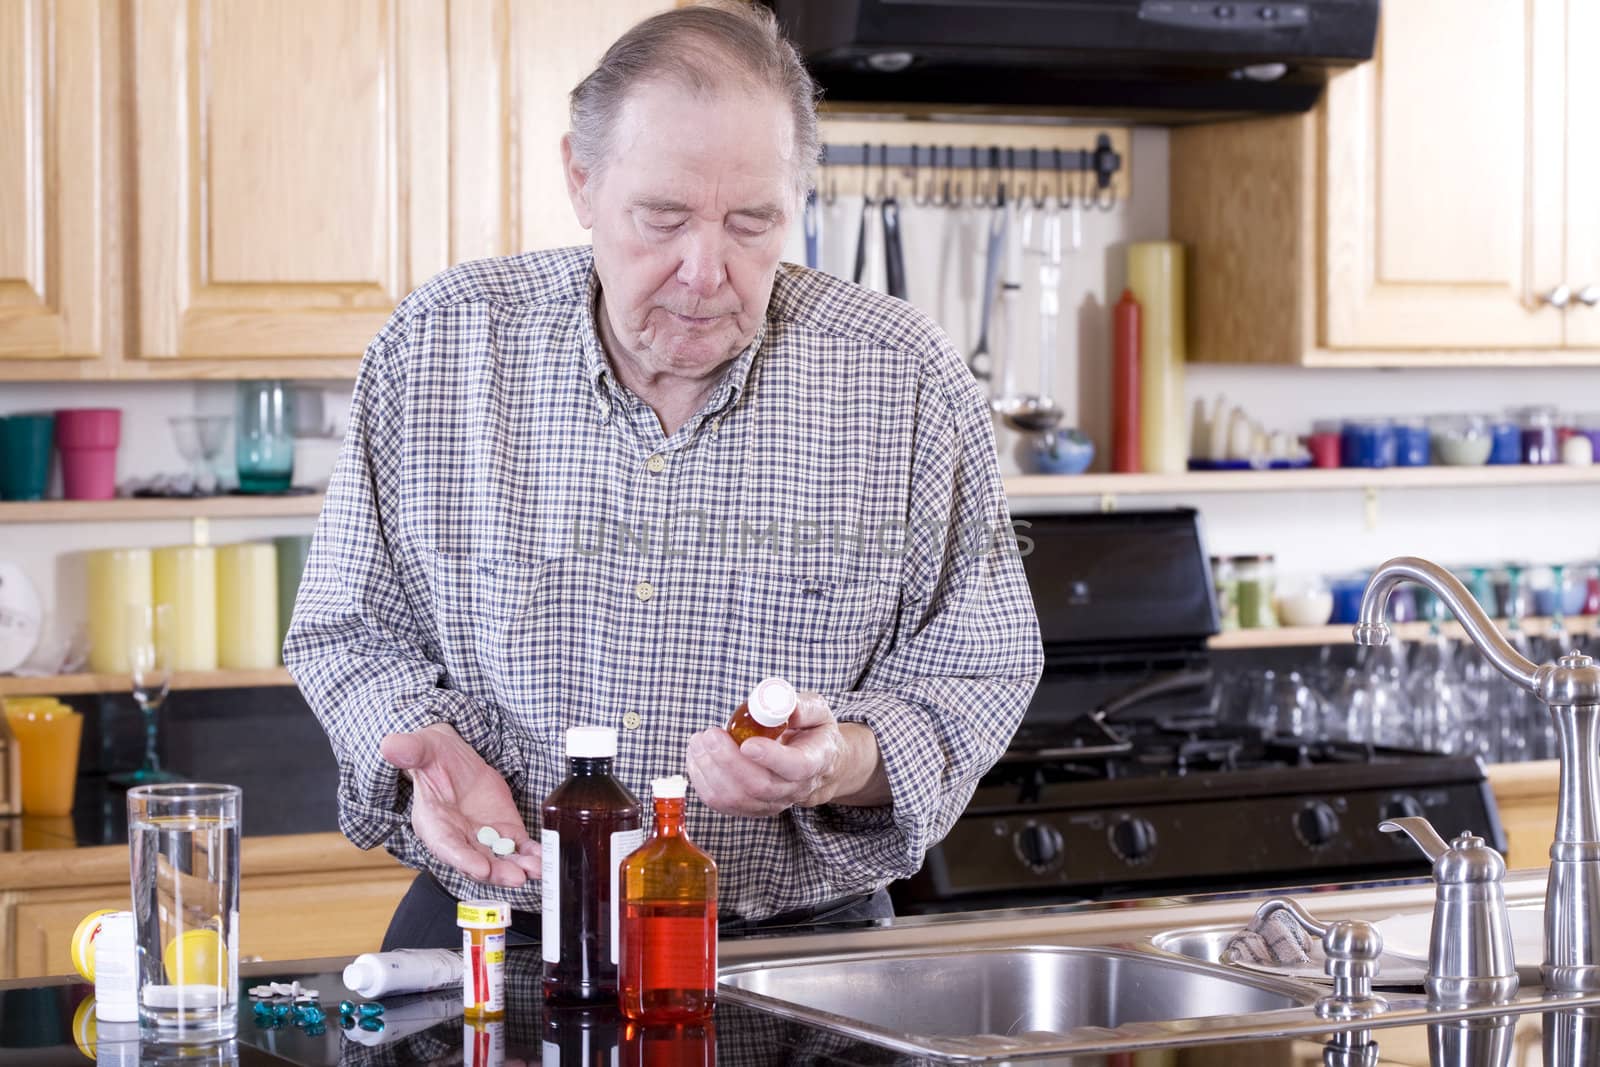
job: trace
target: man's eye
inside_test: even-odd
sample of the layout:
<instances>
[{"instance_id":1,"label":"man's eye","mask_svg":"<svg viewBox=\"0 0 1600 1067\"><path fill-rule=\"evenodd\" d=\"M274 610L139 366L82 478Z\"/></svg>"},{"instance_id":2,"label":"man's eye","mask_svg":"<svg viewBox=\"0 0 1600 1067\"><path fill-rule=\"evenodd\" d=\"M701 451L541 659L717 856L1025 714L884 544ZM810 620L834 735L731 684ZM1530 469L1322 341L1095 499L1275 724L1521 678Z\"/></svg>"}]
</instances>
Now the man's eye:
<instances>
[{"instance_id":1,"label":"man's eye","mask_svg":"<svg viewBox=\"0 0 1600 1067\"><path fill-rule=\"evenodd\" d=\"M682 222L667 222L663 223L655 222L647 223L647 227L654 232L665 235L675 232L681 227Z\"/></svg>"},{"instance_id":2,"label":"man's eye","mask_svg":"<svg viewBox=\"0 0 1600 1067\"><path fill-rule=\"evenodd\" d=\"M735 224L730 227L735 234L742 237L761 237L771 229L771 223L750 223L748 224Z\"/></svg>"}]
</instances>

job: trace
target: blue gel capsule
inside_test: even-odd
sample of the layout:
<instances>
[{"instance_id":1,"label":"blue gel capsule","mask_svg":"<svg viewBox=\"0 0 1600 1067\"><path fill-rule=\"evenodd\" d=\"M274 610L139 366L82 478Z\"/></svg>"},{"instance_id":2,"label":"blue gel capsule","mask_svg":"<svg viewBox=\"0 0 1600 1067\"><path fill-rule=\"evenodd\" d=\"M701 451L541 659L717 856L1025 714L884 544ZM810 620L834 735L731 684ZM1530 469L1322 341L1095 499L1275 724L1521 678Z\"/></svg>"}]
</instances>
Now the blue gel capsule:
<instances>
[{"instance_id":1,"label":"blue gel capsule","mask_svg":"<svg viewBox=\"0 0 1600 1067\"><path fill-rule=\"evenodd\" d=\"M352 1001L348 1000L342 1000L339 1005L339 1011L341 1015L351 1015L355 1013L356 1007Z\"/></svg>"},{"instance_id":2,"label":"blue gel capsule","mask_svg":"<svg viewBox=\"0 0 1600 1067\"><path fill-rule=\"evenodd\" d=\"M280 1002L272 1005L272 1013L275 1018L282 1019L288 1017L291 1011L291 1007L288 1003Z\"/></svg>"},{"instance_id":3,"label":"blue gel capsule","mask_svg":"<svg viewBox=\"0 0 1600 1067\"><path fill-rule=\"evenodd\" d=\"M255 1001L252 1006L253 1013L258 1017L271 1015L271 1005L263 1001Z\"/></svg>"},{"instance_id":4,"label":"blue gel capsule","mask_svg":"<svg viewBox=\"0 0 1600 1067\"><path fill-rule=\"evenodd\" d=\"M354 1028L356 1024L354 1016L350 1014L341 1014L339 1017L339 1024L342 1029L347 1030Z\"/></svg>"},{"instance_id":5,"label":"blue gel capsule","mask_svg":"<svg viewBox=\"0 0 1600 1067\"><path fill-rule=\"evenodd\" d=\"M383 1020L375 1016L365 1016L360 1019L359 1025L361 1029L372 1032L380 1032L384 1029L385 1025Z\"/></svg>"},{"instance_id":6,"label":"blue gel capsule","mask_svg":"<svg viewBox=\"0 0 1600 1067\"><path fill-rule=\"evenodd\" d=\"M307 1004L296 1008L296 1019L303 1024L311 1024L323 1022L326 1017L322 1009L315 1004Z\"/></svg>"},{"instance_id":7,"label":"blue gel capsule","mask_svg":"<svg viewBox=\"0 0 1600 1067\"><path fill-rule=\"evenodd\" d=\"M384 1005L377 1002L368 1002L360 1005L359 1012L363 1018L381 1016L384 1012Z\"/></svg>"}]
</instances>

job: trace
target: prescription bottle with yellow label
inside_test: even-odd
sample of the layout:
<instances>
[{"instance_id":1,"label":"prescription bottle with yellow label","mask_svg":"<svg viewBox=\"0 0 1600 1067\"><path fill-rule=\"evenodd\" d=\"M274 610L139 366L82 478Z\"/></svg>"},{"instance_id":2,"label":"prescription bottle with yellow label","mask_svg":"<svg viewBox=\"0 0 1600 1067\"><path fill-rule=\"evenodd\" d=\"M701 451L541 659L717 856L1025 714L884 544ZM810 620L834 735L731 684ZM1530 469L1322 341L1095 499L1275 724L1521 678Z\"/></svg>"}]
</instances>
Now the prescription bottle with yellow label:
<instances>
[{"instance_id":1,"label":"prescription bottle with yellow label","mask_svg":"<svg viewBox=\"0 0 1600 1067\"><path fill-rule=\"evenodd\" d=\"M463 930L463 1014L470 1019L490 1019L503 1017L505 1010L504 978L507 929L511 921L511 907L504 902L489 900L470 900L458 902L457 925Z\"/></svg>"}]
</instances>

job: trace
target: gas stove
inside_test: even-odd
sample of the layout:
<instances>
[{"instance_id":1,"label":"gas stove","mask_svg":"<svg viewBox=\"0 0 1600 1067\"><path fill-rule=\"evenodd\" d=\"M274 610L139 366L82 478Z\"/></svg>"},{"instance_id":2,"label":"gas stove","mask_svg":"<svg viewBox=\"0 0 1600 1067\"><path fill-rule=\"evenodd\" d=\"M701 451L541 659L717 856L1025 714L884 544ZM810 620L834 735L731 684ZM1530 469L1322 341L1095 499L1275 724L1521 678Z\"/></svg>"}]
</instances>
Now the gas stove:
<instances>
[{"instance_id":1,"label":"gas stove","mask_svg":"<svg viewBox=\"0 0 1600 1067\"><path fill-rule=\"evenodd\" d=\"M897 909L918 912L1266 887L1427 875L1428 863L1406 839L1376 830L1384 818L1424 815L1447 837L1469 828L1503 851L1505 838L1483 768L1475 759L1309 738L1275 736L1211 706L1205 637L1215 629L1209 574L1194 511L1033 518L1034 555L1025 560L1046 644L1047 675L1003 759L983 778L946 840L930 851L920 874L895 888Z\"/></svg>"}]
</instances>

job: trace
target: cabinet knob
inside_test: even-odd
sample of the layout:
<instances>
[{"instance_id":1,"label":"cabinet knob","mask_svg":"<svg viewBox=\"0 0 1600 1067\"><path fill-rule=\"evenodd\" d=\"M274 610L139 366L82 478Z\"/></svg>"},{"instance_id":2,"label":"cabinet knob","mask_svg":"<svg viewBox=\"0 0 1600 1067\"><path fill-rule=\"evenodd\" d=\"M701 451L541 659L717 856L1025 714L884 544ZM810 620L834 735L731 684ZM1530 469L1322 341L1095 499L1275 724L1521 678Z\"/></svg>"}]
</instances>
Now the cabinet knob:
<instances>
[{"instance_id":1,"label":"cabinet knob","mask_svg":"<svg viewBox=\"0 0 1600 1067\"><path fill-rule=\"evenodd\" d=\"M1562 283L1543 295L1542 300L1547 304L1558 309L1565 308L1571 300L1572 294L1570 287Z\"/></svg>"},{"instance_id":2,"label":"cabinet knob","mask_svg":"<svg viewBox=\"0 0 1600 1067\"><path fill-rule=\"evenodd\" d=\"M1600 303L1600 285L1590 284L1585 286L1575 294L1577 300L1586 306L1593 307Z\"/></svg>"}]
</instances>

